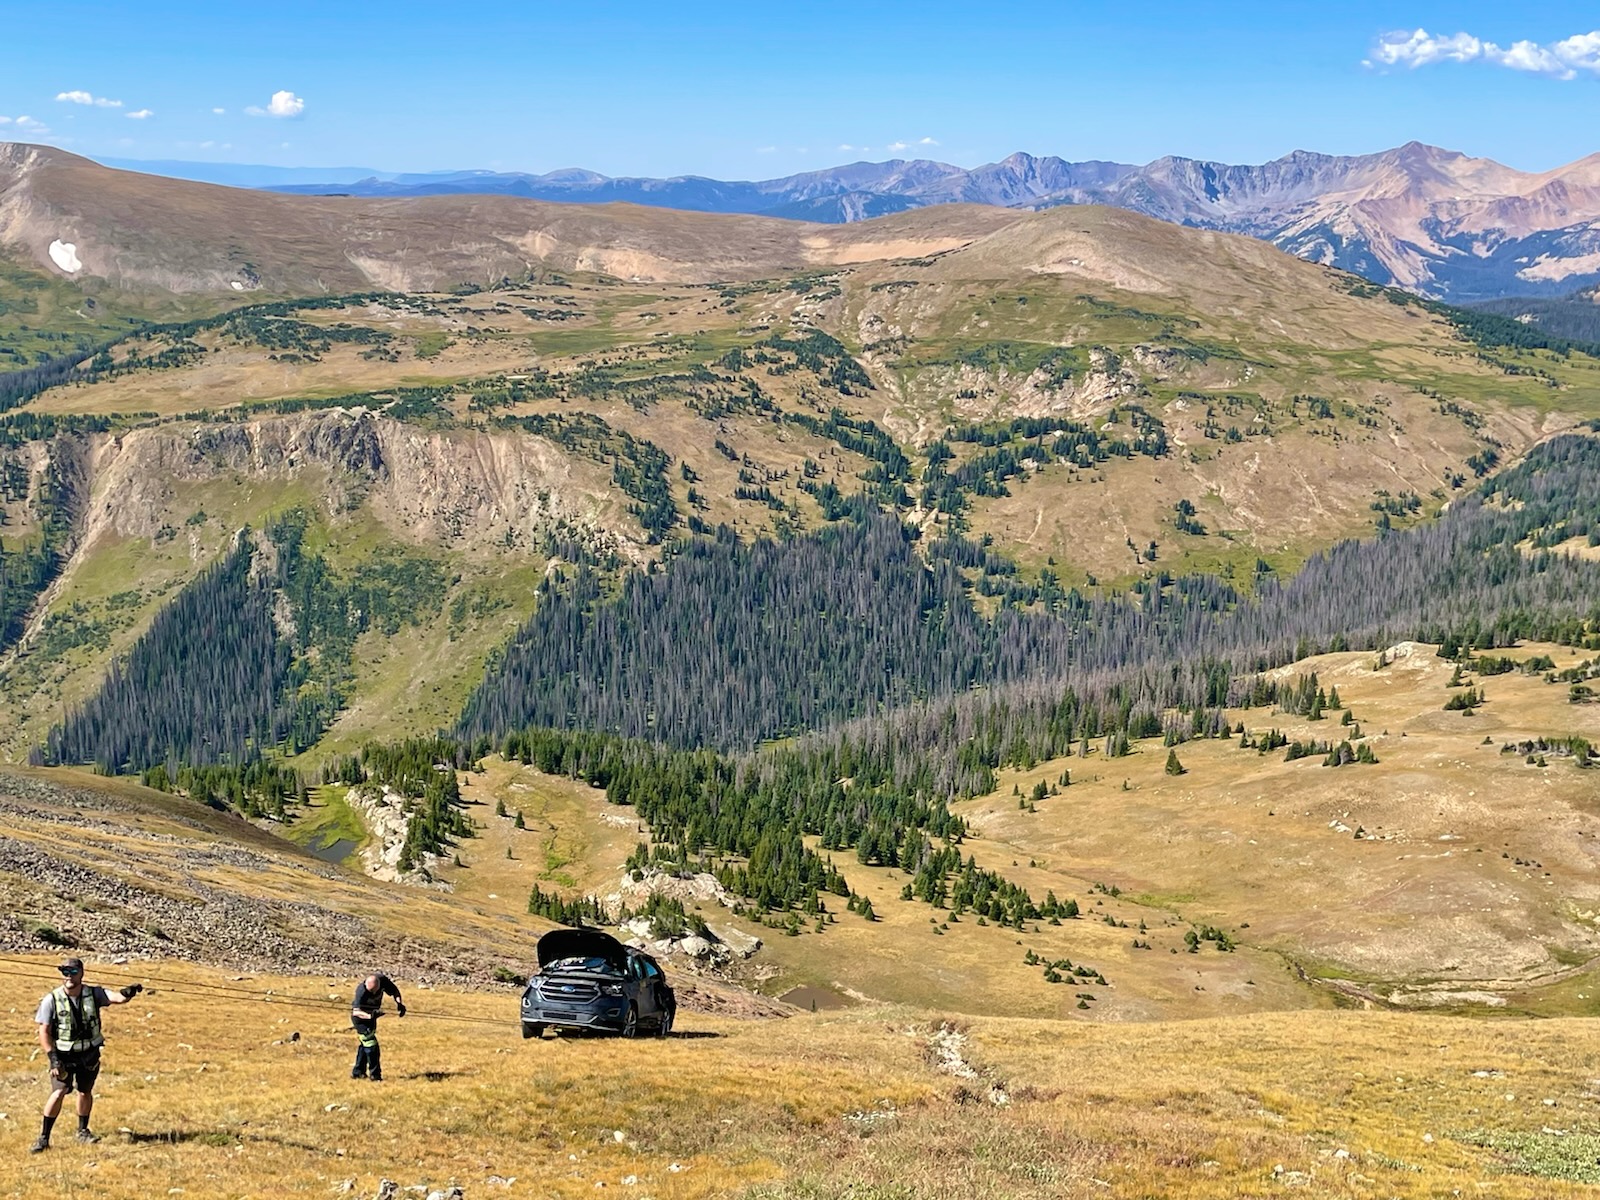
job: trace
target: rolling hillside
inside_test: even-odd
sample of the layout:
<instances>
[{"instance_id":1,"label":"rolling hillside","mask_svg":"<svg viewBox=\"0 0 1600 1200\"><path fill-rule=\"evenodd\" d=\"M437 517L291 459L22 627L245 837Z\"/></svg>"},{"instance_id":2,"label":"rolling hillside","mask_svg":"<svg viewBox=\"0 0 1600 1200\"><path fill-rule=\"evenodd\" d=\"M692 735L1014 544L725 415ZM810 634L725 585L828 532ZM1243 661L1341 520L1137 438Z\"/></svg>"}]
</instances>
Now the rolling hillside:
<instances>
[{"instance_id":1,"label":"rolling hillside","mask_svg":"<svg viewBox=\"0 0 1600 1200\"><path fill-rule=\"evenodd\" d=\"M22 1189L262 1190L570 1195L617 1187L663 1196L1038 1195L1442 1194L1569 1195L1595 1179L1588 1033L1598 956L1593 749L1600 736L1600 358L1532 324L1430 304L1245 238L1088 205L1029 212L951 204L843 226L463 197L361 200L235 193L30 153L10 157L0 344L22 368L0 375L0 898L0 993L26 1006L64 946L152 990L113 1024L97 1148L56 1147ZM679 1038L620 1046L564 1037L523 1043L510 1016L538 934L574 922L604 923L663 957L685 1008ZM388 1091L356 1093L343 1078L347 981L377 963L400 978L414 1016L387 1026ZM37 1074L12 1028L0 1140L19 1151Z\"/></svg>"},{"instance_id":2,"label":"rolling hillside","mask_svg":"<svg viewBox=\"0 0 1600 1200\"><path fill-rule=\"evenodd\" d=\"M779 1023L694 1017L680 1038L624 1044L587 1040L524 1042L493 1023L506 998L406 983L410 1015L383 1028L387 1082L377 1088L340 1078L353 1041L337 1007L351 981L141 963L95 971L110 983L142 978L151 991L112 1022L95 1116L106 1141L90 1149L66 1141L13 1176L15 1194L28 1200L75 1191L340 1192L367 1200L405 1189L484 1195L579 1197L617 1190L677 1199L799 1200L838 1193L948 1197L978 1193L1013 1200L1088 1195L1206 1200L1282 1192L1417 1198L1483 1189L1517 1200L1588 1196L1593 1191L1592 1136L1580 1128L1598 1058L1588 1022L1481 1022L1405 1015L1299 1014L1187 1023L1155 1037L1147 1024L1079 1029L1066 1041L1054 1022L987 1017L948 1025L923 1009L804 1015ZM21 1115L38 1091L33 1071L12 1072L0 1084L9 1111L0 1150L20 1157L31 1134ZM49 966L37 958L0 975L0 997L9 1007L32 1007ZM1337 1066L1307 1060L1306 1041L1337 1046ZM4 1052L24 1058L30 1043L12 1026Z\"/></svg>"},{"instance_id":3,"label":"rolling hillside","mask_svg":"<svg viewBox=\"0 0 1600 1200\"><path fill-rule=\"evenodd\" d=\"M260 292L272 297L336 294L373 289L423 291L525 278L535 269L599 272L624 278L681 282L748 279L790 268L941 251L1014 218L1014 214L983 210L897 217L865 230L801 225L781 220L703 215L627 206L597 209L487 196L385 200L297 197L198 184L110 169L51 147L5 143L0 144L0 242L18 259L54 276L82 279L110 293L165 293L178 296Z\"/></svg>"},{"instance_id":4,"label":"rolling hillside","mask_svg":"<svg viewBox=\"0 0 1600 1200\"><path fill-rule=\"evenodd\" d=\"M565 170L539 175L477 171L394 178L346 176L339 183L272 183L263 173L261 185L310 194L335 190L361 196L501 194L568 203L626 203L718 213L756 213L816 221L849 222L915 207L970 202L1020 209L1089 204L1119 207L1183 225L1250 234L1313 261L1352 270L1374 281L1461 303L1518 294L1554 296L1596 281L1600 200L1596 155L1544 172L1524 172L1454 151L1414 142L1385 151L1351 157L1300 150L1260 165L1237 165L1168 155L1141 166L1097 161L1079 162L1022 153L970 169L927 160L863 162L750 183L691 177L664 179L609 178L587 170ZM167 164L166 172L204 179L214 168L203 164Z\"/></svg>"},{"instance_id":5,"label":"rolling hillside","mask_svg":"<svg viewBox=\"0 0 1600 1200\"><path fill-rule=\"evenodd\" d=\"M1264 566L1286 573L1333 540L1421 522L1541 439L1595 417L1600 362L1507 324L1488 330L1245 238L1180 228L1116 210L1085 207L1024 214L955 206L852 225L825 252L860 260L742 283L642 282L539 266L521 282L447 292L376 293L261 304L259 293L228 293L243 310L143 330L88 360L64 356L20 379L7 416L9 551L18 557L5 602L10 754L19 757L98 686L111 656L127 652L161 608L239 535L292 508L307 513L309 545L338 577L356 582L378 562L427 565L427 607L345 646L333 726L337 746L451 724L493 649L533 611L544 576L575 559L643 567L676 538L726 526L745 538L823 530L857 492L899 514L924 536L990 540L1006 568L964 565L986 611L1064 588L1121 590L1165 572L1216 571L1247 581ZM224 238L231 209L199 213L225 191L39 158L12 195L66 188L79 173L107 183L95 202L168 187L140 238L173 211ZM691 225L709 238L722 217L622 213L657 256L699 252L676 238ZM265 225L262 262L283 261L286 281L312 266L301 240ZM730 229L781 230L797 255L811 254L794 225L739 220ZM323 202L250 193L249 201L314 214ZM618 212L560 209L595 233Z\"/></svg>"},{"instance_id":6,"label":"rolling hillside","mask_svg":"<svg viewBox=\"0 0 1600 1200\"><path fill-rule=\"evenodd\" d=\"M955 1186L1013 1198L1083 1194L1208 1198L1279 1189L1420 1196L1487 1185L1503 1196L1578 1196L1594 1181L1586 1119L1595 1048L1585 1020L1506 1020L1511 1013L1587 1013L1594 937L1585 855L1593 796L1568 756L1533 766L1501 750L1529 732L1595 726L1558 688L1516 671L1476 678L1490 697L1474 718L1438 709L1450 681L1432 647L1402 646L1379 672L1364 654L1300 661L1369 726L1385 725L1379 752L1376 781L1328 792L1320 764L1218 743L1180 745L1186 776L1165 775L1158 742L1123 758L1075 757L1009 773L970 809L980 832L964 848L1081 907L1081 916L1009 930L898 898L900 870L845 863L851 886L877 910L875 922L843 910L824 932L778 937L708 901L699 908L717 929L741 924L771 939L745 970L769 992L804 984L803 1011L764 1001L668 956L685 1010L674 1039L627 1044L518 1038L512 984L544 922L522 911L528 887L607 890L638 818L582 784L491 758L467 780L467 811L480 827L431 890L377 882L310 856L249 823L149 789L55 770L1 778L7 909L0 994L27 1009L52 975L36 939L71 940L105 983L145 982L140 1003L112 1014L92 1152L63 1142L18 1181L23 1196L80 1187L345 1189L376 1197L383 1181L488 1194L591 1195L599 1183L671 1196L811 1197L841 1186L947 1196ZM388 1082L381 1097L346 1080L349 981L376 960L397 974L411 1013L384 1026ZM13 1027L6 1046L20 1067L2 1078L7 1148L22 1154L36 1085L26 1030ZM1064 768L1074 782L1024 811L1009 794ZM1318 724L1245 708L1246 727L1316 735ZM94 880L94 903L62 907L54 889ZM1050 982L1063 957L1106 978ZM1336 1062L1303 1054L1306 1043L1337 1046ZM1456 1014L1503 1004L1494 1023ZM492 815L498 798L526 820ZM311 812L340 803L325 787Z\"/></svg>"},{"instance_id":7,"label":"rolling hillside","mask_svg":"<svg viewBox=\"0 0 1600 1200\"><path fill-rule=\"evenodd\" d=\"M979 894L996 936L1108 864L1090 856L1057 880L1019 867L1056 843L1020 841L993 789L1080 773L1062 754L1216 739L1265 703L1249 680L1319 649L1373 650L1427 633L1460 633L1478 651L1544 636L1580 650L1594 634L1584 599L1594 527L1591 439L1600 360L1515 322L1473 318L1283 254L1262 242L1092 206L1025 213L951 205L820 232L777 222L505 202L494 211L572 224L608 254L626 239L654 261L693 263L709 237L744 276L697 282L704 263L648 281L583 270L569 245L484 285L429 291L373 290L272 302L203 271L184 278L240 306L156 325L5 377L5 576L0 686L10 758L95 765L290 822L307 785L365 780L394 791L414 830L385 870L449 875L463 822L417 762L554 764L598 787L686 770L749 811L752 834L635 794L656 863L704 861L768 928L809 927L846 851L873 872L909 862L919 907L953 885ZM202 257L234 235L255 237L281 288L366 235L379 207L410 221L457 200L357 202L252 194L242 216L216 205L227 193L35 154L15 170L12 212L83 212L130 254L187 221ZM1356 950L1285 928L1228 963L1279 953L1403 983L1376 932ZM1529 991L1554 976L1550 958L1512 939L1485 947L1464 989ZM759 769L790 771L813 808L776 810L732 758L776 738L792 752ZM1121 891L1192 896L1196 923L1256 924L1248 907L1187 881L1129 877ZM85 279L49 285L157 296L153 277L104 280L77 229ZM409 260L448 276L462 261L418 224ZM854 794L862 740L905 755ZM1512 740L1589 737L1556 709ZM971 755L922 730L932 720L975 729ZM1578 932L1531 922L1539 943L1586 955ZM951 850L968 835L1015 847L1010 860ZM137 228L116 214L135 199L151 199ZM871 908L895 909L900 888L883 885ZM989 709L950 697L993 690ZM1128 1014L1179 1011L1142 1000Z\"/></svg>"}]
</instances>

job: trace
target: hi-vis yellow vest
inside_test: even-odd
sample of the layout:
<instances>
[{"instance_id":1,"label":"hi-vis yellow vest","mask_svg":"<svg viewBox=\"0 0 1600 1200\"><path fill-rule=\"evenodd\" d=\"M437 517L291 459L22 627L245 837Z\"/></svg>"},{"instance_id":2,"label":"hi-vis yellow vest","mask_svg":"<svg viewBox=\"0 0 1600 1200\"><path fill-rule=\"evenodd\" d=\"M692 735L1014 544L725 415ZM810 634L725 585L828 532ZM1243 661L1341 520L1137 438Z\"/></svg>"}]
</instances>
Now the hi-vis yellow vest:
<instances>
[{"instance_id":1,"label":"hi-vis yellow vest","mask_svg":"<svg viewBox=\"0 0 1600 1200\"><path fill-rule=\"evenodd\" d=\"M94 989L85 987L76 1002L70 999L64 987L53 991L55 1014L55 1045L59 1052L79 1052L98 1047L103 1044L99 1011Z\"/></svg>"}]
</instances>

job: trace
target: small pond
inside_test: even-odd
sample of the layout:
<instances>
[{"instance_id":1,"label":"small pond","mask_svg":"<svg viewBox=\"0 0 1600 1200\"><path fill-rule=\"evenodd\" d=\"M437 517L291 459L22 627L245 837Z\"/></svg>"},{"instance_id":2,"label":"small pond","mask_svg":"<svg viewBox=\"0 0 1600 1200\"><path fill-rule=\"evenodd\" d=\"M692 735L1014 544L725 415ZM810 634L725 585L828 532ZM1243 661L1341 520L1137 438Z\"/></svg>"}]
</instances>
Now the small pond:
<instances>
[{"instance_id":1,"label":"small pond","mask_svg":"<svg viewBox=\"0 0 1600 1200\"><path fill-rule=\"evenodd\" d=\"M847 1007L849 1002L845 997L831 990L807 985L794 988L777 997L782 1001L808 1011L818 1011L840 1009Z\"/></svg>"},{"instance_id":2,"label":"small pond","mask_svg":"<svg viewBox=\"0 0 1600 1200\"><path fill-rule=\"evenodd\" d=\"M315 840L306 847L316 858L329 863L341 863L354 852L358 845L356 840L345 838L328 841Z\"/></svg>"}]
</instances>

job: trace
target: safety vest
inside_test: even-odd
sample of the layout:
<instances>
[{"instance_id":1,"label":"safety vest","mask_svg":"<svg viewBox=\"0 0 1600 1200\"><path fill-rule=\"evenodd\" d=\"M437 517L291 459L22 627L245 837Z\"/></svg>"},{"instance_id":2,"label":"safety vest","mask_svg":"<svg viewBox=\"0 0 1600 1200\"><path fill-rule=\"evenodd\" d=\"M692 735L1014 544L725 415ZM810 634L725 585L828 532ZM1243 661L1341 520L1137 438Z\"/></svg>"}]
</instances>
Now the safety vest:
<instances>
[{"instance_id":1,"label":"safety vest","mask_svg":"<svg viewBox=\"0 0 1600 1200\"><path fill-rule=\"evenodd\" d=\"M53 991L55 1018L55 1046L59 1052L80 1052L101 1046L103 1042L97 999L93 988L84 987L77 1001L72 1001L64 987Z\"/></svg>"}]
</instances>

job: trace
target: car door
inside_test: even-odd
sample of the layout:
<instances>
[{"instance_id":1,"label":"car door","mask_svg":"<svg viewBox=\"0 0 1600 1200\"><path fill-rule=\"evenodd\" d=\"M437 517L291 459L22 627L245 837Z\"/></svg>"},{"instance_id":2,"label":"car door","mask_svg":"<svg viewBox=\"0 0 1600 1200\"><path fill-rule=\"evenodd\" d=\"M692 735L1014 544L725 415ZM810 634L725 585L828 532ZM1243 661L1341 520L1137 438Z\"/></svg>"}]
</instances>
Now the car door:
<instances>
[{"instance_id":1,"label":"car door","mask_svg":"<svg viewBox=\"0 0 1600 1200\"><path fill-rule=\"evenodd\" d=\"M628 963L630 982L630 990L635 996L636 1010L641 1023L648 1023L654 1021L659 1010L656 991L647 973L645 960L636 955L630 955Z\"/></svg>"},{"instance_id":2,"label":"car door","mask_svg":"<svg viewBox=\"0 0 1600 1200\"><path fill-rule=\"evenodd\" d=\"M656 963L646 960L644 964L647 985L652 997L652 1001L658 1013L664 1013L669 1007L667 1001L668 987L664 974Z\"/></svg>"}]
</instances>

